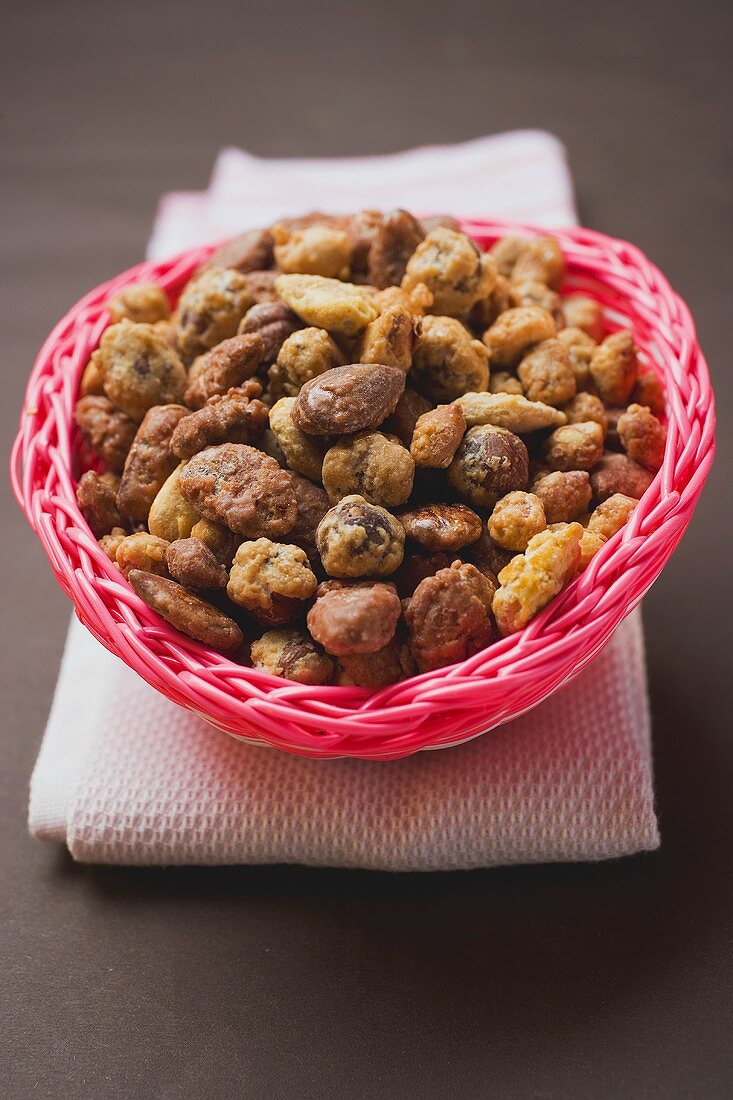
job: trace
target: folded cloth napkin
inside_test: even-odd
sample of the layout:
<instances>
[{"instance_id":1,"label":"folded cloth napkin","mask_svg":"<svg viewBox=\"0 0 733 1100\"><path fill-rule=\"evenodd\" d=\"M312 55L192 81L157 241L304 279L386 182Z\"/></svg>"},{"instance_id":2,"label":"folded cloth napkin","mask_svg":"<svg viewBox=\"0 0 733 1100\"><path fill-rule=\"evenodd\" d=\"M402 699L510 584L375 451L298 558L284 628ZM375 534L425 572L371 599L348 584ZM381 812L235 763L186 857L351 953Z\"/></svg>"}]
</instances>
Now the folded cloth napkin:
<instances>
[{"instance_id":1,"label":"folded cloth napkin","mask_svg":"<svg viewBox=\"0 0 733 1100\"><path fill-rule=\"evenodd\" d=\"M75 860L134 865L263 863L278 862L394 870L442 870L525 862L596 860L653 849L660 843L654 814L649 721L641 621L637 611L623 623L608 646L579 677L527 715L465 745L389 763L305 760L236 741L159 695L72 620L50 717L31 783L29 822L34 837L65 842ZM207 194L170 194L163 199L148 252L152 259L289 214L316 208L344 211L366 206L405 206L417 211L500 215L549 225L575 222L572 188L562 147L553 136L535 131L500 135L457 146L414 150L393 156L341 160L265 161L233 148L221 153Z\"/></svg>"}]
</instances>

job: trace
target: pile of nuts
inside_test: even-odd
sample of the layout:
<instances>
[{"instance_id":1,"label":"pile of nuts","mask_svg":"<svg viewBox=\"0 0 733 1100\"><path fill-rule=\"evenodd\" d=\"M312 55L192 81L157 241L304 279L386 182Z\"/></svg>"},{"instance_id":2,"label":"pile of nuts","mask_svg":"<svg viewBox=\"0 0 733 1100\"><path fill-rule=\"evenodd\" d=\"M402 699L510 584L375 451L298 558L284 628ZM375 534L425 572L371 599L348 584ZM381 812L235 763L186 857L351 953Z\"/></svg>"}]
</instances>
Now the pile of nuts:
<instances>
[{"instance_id":1,"label":"pile of nuts","mask_svg":"<svg viewBox=\"0 0 733 1100\"><path fill-rule=\"evenodd\" d=\"M83 373L75 423L105 472L85 472L77 486L78 504L95 537L146 604L184 634L266 672L301 683L378 687L467 658L499 638L520 630L587 565L598 549L622 527L662 463L665 441L663 390L656 374L640 370L631 331L606 332L602 311L593 297L560 295L566 265L554 238L504 237L485 253L448 217L421 222L403 210L340 216L315 214L244 234L218 250L185 286L172 313L166 294L154 284L132 285L108 304L112 320Z\"/></svg>"}]
</instances>

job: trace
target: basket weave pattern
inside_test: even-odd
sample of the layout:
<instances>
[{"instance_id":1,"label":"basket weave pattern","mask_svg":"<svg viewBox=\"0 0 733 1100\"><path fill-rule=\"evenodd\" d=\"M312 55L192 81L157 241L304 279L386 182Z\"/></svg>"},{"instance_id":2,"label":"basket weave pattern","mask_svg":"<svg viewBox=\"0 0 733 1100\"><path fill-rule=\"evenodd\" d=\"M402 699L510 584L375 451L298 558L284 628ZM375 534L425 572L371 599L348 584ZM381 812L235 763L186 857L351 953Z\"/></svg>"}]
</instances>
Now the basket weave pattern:
<instances>
[{"instance_id":1,"label":"basket weave pattern","mask_svg":"<svg viewBox=\"0 0 733 1100\"><path fill-rule=\"evenodd\" d=\"M143 263L92 291L61 320L42 347L30 378L10 466L15 495L43 545L60 584L75 604L77 615L97 639L166 696L228 732L306 756L387 759L453 744L526 712L587 666L657 578L688 524L714 455L714 404L707 368L689 311L660 272L633 245L586 230L554 231L569 265L565 291L581 291L600 300L611 328L631 327L646 363L660 373L667 392L668 437L663 466L625 527L595 556L587 570L520 633L502 640L461 663L375 691L343 687L304 687L240 665L175 631L143 603L100 548L78 510L74 481L96 460L85 451L72 419L80 376L110 319L104 302L132 282L157 281L175 299L183 284L215 246L190 251L164 264ZM483 246L512 231L543 232L535 227L467 220L461 227Z\"/></svg>"}]
</instances>

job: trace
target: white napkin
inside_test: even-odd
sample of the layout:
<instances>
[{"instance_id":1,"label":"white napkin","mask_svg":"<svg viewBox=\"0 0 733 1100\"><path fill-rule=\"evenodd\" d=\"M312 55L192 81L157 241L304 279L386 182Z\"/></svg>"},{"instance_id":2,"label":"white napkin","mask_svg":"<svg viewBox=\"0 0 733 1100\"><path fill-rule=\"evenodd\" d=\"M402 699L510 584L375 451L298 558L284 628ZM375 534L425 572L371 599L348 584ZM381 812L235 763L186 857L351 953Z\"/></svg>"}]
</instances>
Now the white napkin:
<instances>
[{"instance_id":1,"label":"white napkin","mask_svg":"<svg viewBox=\"0 0 733 1100\"><path fill-rule=\"evenodd\" d=\"M648 711L640 614L635 612L619 629L608 647L575 681L527 715L464 746L389 763L306 760L237 742L159 695L72 620L50 718L31 783L29 826L34 837L66 842L73 857L81 861L130 864L204 864L281 862L397 870L434 870L557 860L593 860L653 849L660 843L654 811ZM555 226L575 222L572 188L562 146L550 135L530 130L482 139L457 146L414 150L392 156L338 160L263 160L231 148L220 153L208 193L173 193L162 200L148 252L156 260L193 245L313 208L337 211L401 205L418 211L500 216Z\"/></svg>"}]
</instances>

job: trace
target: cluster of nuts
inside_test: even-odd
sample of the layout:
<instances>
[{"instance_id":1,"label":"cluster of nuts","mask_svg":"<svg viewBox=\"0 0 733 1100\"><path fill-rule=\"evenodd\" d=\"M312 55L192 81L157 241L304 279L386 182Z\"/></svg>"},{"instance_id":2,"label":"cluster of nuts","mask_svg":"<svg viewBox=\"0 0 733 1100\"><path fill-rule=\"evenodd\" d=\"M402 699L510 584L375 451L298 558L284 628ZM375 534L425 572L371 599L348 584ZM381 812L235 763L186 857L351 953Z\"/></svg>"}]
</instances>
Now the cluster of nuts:
<instances>
[{"instance_id":1,"label":"cluster of nuts","mask_svg":"<svg viewBox=\"0 0 733 1100\"><path fill-rule=\"evenodd\" d=\"M78 482L77 501L94 535L146 604L183 633L267 672L301 683L377 687L463 659L527 624L623 525L662 463L665 441L663 390L655 373L641 371L630 331L607 333L599 304L589 296L562 296L564 258L554 238L505 237L485 253L447 217L420 222L404 210L343 216L312 215L241 235L213 254L184 287L173 312L165 292L153 284L131 286L108 304L112 320L83 374L75 423L105 472L87 471Z\"/></svg>"}]
</instances>

